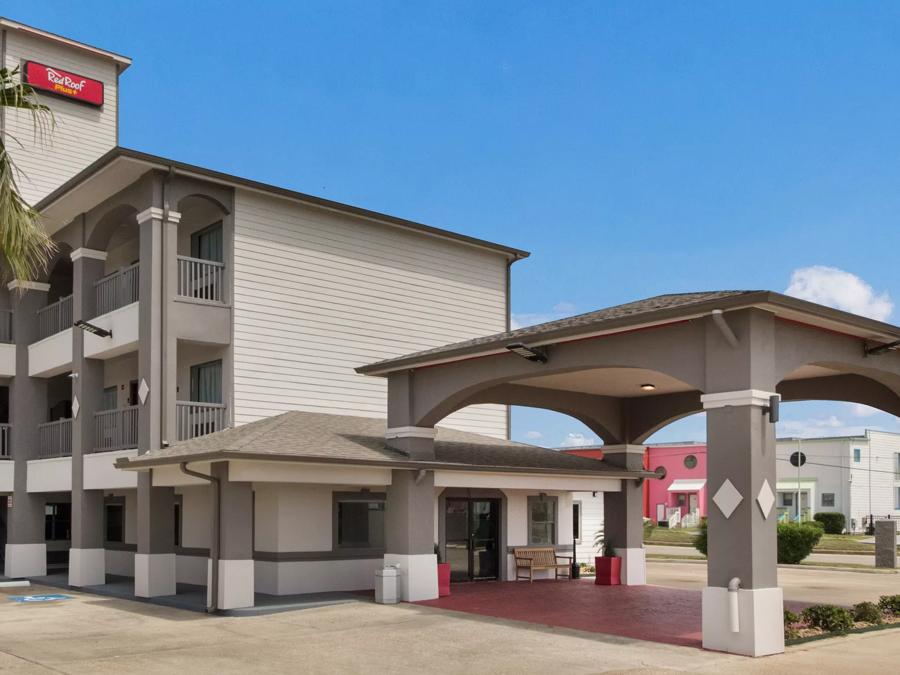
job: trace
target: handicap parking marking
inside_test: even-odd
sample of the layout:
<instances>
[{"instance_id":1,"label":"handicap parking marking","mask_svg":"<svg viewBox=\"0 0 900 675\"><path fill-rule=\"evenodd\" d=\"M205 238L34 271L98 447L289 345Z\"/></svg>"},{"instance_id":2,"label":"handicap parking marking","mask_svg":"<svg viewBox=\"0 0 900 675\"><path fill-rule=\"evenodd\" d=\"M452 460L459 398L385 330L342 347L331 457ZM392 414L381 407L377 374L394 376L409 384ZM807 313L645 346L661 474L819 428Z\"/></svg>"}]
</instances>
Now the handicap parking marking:
<instances>
[{"instance_id":1,"label":"handicap parking marking","mask_svg":"<svg viewBox=\"0 0 900 675\"><path fill-rule=\"evenodd\" d=\"M42 595L31 595L9 596L9 600L20 603L32 603L47 602L72 599L72 596L61 594L46 594Z\"/></svg>"}]
</instances>

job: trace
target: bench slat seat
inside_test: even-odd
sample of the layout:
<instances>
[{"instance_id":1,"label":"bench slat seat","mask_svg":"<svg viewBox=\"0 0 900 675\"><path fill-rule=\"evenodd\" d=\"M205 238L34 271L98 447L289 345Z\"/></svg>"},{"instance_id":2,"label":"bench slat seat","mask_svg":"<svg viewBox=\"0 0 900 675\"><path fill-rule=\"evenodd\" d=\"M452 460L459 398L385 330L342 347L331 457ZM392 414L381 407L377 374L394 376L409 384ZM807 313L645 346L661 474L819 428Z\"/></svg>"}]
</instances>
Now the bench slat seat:
<instances>
[{"instance_id":1,"label":"bench slat seat","mask_svg":"<svg viewBox=\"0 0 900 675\"><path fill-rule=\"evenodd\" d=\"M523 547L514 549L514 555L516 571L516 580L527 579L532 583L534 570L553 570L555 579L559 578L560 570L565 570L565 577L571 579L571 566L572 556L559 555L554 547ZM520 570L526 570L528 574L520 573Z\"/></svg>"}]
</instances>

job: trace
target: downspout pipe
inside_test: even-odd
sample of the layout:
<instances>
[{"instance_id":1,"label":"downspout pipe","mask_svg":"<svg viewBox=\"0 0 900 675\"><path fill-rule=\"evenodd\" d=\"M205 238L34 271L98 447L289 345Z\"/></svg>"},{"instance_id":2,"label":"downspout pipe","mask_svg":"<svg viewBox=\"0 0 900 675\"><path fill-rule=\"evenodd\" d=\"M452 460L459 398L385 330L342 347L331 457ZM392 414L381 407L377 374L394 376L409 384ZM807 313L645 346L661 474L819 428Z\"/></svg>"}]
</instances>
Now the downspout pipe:
<instances>
[{"instance_id":1,"label":"downspout pipe","mask_svg":"<svg viewBox=\"0 0 900 675\"><path fill-rule=\"evenodd\" d=\"M220 481L217 477L192 470L187 467L188 462L180 462L179 467L183 474L208 482L213 490L214 500L214 507L212 517L212 536L210 544L210 557L211 563L207 609L207 613L218 613L218 586L221 531L221 496Z\"/></svg>"}]
</instances>

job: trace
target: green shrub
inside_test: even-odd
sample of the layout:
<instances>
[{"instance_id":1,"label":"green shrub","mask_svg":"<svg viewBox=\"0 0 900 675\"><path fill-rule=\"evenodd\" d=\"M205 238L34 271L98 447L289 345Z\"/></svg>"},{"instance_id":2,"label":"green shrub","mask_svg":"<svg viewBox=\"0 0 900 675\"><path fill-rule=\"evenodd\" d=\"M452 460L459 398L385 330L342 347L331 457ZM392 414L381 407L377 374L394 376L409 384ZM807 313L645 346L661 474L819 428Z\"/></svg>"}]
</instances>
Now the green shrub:
<instances>
[{"instance_id":1,"label":"green shrub","mask_svg":"<svg viewBox=\"0 0 900 675\"><path fill-rule=\"evenodd\" d=\"M878 607L885 612L889 612L896 616L900 616L900 594L896 595L886 595L879 597Z\"/></svg>"},{"instance_id":2,"label":"green shrub","mask_svg":"<svg viewBox=\"0 0 900 675\"><path fill-rule=\"evenodd\" d=\"M827 632L839 634L844 634L853 628L853 615L847 609L833 605L814 605L803 610L802 615L804 621L812 627L819 628Z\"/></svg>"},{"instance_id":3,"label":"green shrub","mask_svg":"<svg viewBox=\"0 0 900 675\"><path fill-rule=\"evenodd\" d=\"M786 609L783 612L784 634L785 640L795 639L799 637L799 628L795 625L800 622L800 616Z\"/></svg>"},{"instance_id":4,"label":"green shrub","mask_svg":"<svg viewBox=\"0 0 900 675\"><path fill-rule=\"evenodd\" d=\"M707 555L708 539L708 529L707 520L704 516L701 520L698 534L695 538L693 544L698 551L705 556Z\"/></svg>"},{"instance_id":5,"label":"green shrub","mask_svg":"<svg viewBox=\"0 0 900 675\"><path fill-rule=\"evenodd\" d=\"M883 614L879 606L872 602L861 602L853 606L853 616L855 621L877 624L883 623Z\"/></svg>"},{"instance_id":6,"label":"green shrub","mask_svg":"<svg viewBox=\"0 0 900 675\"><path fill-rule=\"evenodd\" d=\"M830 534L842 534L845 528L845 517L843 513L822 512L814 514L814 521L820 523L824 526L825 533Z\"/></svg>"},{"instance_id":7,"label":"green shrub","mask_svg":"<svg viewBox=\"0 0 900 675\"><path fill-rule=\"evenodd\" d=\"M777 525L777 534L778 564L798 564L810 554L821 538L823 532L821 526L808 523L785 523Z\"/></svg>"},{"instance_id":8,"label":"green shrub","mask_svg":"<svg viewBox=\"0 0 900 675\"><path fill-rule=\"evenodd\" d=\"M778 564L797 564L809 555L818 543L823 533L821 525L810 523L794 524L778 524ZM706 519L701 519L700 530L693 543L695 548L706 557L708 553L708 531Z\"/></svg>"}]
</instances>

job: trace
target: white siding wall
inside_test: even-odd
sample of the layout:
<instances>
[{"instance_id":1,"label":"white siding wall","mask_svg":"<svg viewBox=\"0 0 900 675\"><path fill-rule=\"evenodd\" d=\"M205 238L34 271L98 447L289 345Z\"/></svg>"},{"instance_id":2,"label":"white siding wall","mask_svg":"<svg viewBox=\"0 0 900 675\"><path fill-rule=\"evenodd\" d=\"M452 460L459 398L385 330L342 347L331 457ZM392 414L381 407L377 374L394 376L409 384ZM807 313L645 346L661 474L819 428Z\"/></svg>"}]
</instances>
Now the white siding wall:
<instances>
[{"instance_id":1,"label":"white siding wall","mask_svg":"<svg viewBox=\"0 0 900 675\"><path fill-rule=\"evenodd\" d=\"M900 518L900 509L897 509L896 492L897 488L900 484L897 474L897 453L900 453L900 434L874 431L869 430L867 434L869 438L869 445L872 456L872 510L876 518L890 516L894 518Z\"/></svg>"},{"instance_id":2,"label":"white siding wall","mask_svg":"<svg viewBox=\"0 0 900 675\"><path fill-rule=\"evenodd\" d=\"M506 329L506 260L488 251L239 189L235 194L234 301L234 383L235 423L240 424L294 409L377 417L386 415L386 382L382 379L354 374L355 367L387 358ZM442 424L505 438L506 415L504 406L473 406L448 417Z\"/></svg>"},{"instance_id":3,"label":"white siding wall","mask_svg":"<svg viewBox=\"0 0 900 675\"><path fill-rule=\"evenodd\" d=\"M28 113L4 109L6 131L25 146L20 149L14 142L6 145L18 166L26 176L20 177L19 186L27 202L34 204L116 145L117 109L117 82L116 65L110 60L90 55L82 51L12 31L6 31L6 68L20 67L26 59L49 65L104 82L104 107L98 108L39 93L42 102L52 108L57 123L51 137L43 145L35 143L33 123Z\"/></svg>"},{"instance_id":4,"label":"white siding wall","mask_svg":"<svg viewBox=\"0 0 900 675\"><path fill-rule=\"evenodd\" d=\"M593 564L593 558L600 554L594 544L595 533L604 531L604 516L603 493L598 491L595 497L593 492L577 492L572 495L573 502L581 502L581 539L576 545L577 560L581 563Z\"/></svg>"}]
</instances>

